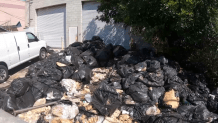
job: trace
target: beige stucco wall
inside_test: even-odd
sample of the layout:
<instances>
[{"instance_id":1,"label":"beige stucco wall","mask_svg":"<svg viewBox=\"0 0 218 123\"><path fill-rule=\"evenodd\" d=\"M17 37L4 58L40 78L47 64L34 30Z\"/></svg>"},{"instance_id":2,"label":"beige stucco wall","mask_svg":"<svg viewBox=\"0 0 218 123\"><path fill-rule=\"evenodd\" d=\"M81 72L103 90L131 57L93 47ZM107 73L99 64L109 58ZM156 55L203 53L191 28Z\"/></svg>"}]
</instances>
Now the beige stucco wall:
<instances>
[{"instance_id":1,"label":"beige stucco wall","mask_svg":"<svg viewBox=\"0 0 218 123\"><path fill-rule=\"evenodd\" d=\"M24 1L16 0L0 0L0 25L6 22L7 21L11 21L11 25L16 25L20 20L22 27L18 28L18 31L22 31L25 26L25 3Z\"/></svg>"}]
</instances>

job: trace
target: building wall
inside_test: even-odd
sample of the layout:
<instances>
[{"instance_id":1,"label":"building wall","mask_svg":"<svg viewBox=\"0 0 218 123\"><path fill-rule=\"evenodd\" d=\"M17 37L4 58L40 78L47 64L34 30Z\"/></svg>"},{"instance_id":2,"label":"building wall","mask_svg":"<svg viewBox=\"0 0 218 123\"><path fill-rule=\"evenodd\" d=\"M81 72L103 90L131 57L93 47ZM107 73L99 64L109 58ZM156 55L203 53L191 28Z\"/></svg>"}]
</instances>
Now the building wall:
<instances>
[{"instance_id":1,"label":"building wall","mask_svg":"<svg viewBox=\"0 0 218 123\"><path fill-rule=\"evenodd\" d=\"M82 42L82 8L82 4L81 0L31 0L33 1L29 4L29 1L27 1L26 6L26 25L30 27L34 27L35 33L36 35L37 33L37 10L41 8L52 7L52 6L61 5L65 4L66 6L66 44L68 47L69 43L69 27L78 27L78 41ZM29 6L30 4L30 9L29 11ZM30 12L30 15L29 13Z\"/></svg>"},{"instance_id":2,"label":"building wall","mask_svg":"<svg viewBox=\"0 0 218 123\"><path fill-rule=\"evenodd\" d=\"M27 0L26 5L26 20L25 18L26 26L27 26L29 30L34 30L34 34L40 37L40 34L38 34L37 29L37 10L44 8L51 7L59 5L66 5L66 42L66 46L70 45L69 44L69 28L72 27L77 27L78 29L78 41L81 42L83 41L82 34L83 36L82 23L82 4L86 1L97 1L95 0ZM112 37L114 36L109 35L111 39L113 38L113 40L108 40L108 43L118 44L121 45L125 44L126 48L129 48L129 40L124 40L116 42L114 40L118 40L115 38ZM111 29L112 31L114 30L112 29ZM114 42L116 43L113 43Z\"/></svg>"},{"instance_id":3,"label":"building wall","mask_svg":"<svg viewBox=\"0 0 218 123\"><path fill-rule=\"evenodd\" d=\"M17 30L15 29L14 31L22 31L25 26L25 3L24 1L16 0L0 0L0 25L1 25L7 21L11 21L10 25L16 25L20 20L20 22L22 26L22 27L17 28Z\"/></svg>"}]
</instances>

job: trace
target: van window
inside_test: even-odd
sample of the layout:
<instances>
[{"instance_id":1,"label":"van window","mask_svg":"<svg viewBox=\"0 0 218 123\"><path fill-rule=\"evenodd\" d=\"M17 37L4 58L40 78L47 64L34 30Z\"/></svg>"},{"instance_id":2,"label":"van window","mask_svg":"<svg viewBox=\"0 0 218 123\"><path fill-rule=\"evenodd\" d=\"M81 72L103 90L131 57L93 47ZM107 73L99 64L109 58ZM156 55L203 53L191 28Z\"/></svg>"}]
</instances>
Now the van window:
<instances>
[{"instance_id":1,"label":"van window","mask_svg":"<svg viewBox=\"0 0 218 123\"><path fill-rule=\"evenodd\" d=\"M28 40L29 42L33 42L38 41L37 37L36 37L32 34L31 33L27 33Z\"/></svg>"}]
</instances>

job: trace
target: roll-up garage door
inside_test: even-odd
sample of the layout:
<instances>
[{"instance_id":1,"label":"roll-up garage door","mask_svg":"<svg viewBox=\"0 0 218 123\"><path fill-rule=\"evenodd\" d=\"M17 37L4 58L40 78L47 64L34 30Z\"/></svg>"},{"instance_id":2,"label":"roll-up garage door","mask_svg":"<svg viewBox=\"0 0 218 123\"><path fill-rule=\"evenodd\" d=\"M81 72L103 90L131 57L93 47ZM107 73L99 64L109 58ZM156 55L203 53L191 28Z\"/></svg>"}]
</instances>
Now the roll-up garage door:
<instances>
[{"instance_id":1,"label":"roll-up garage door","mask_svg":"<svg viewBox=\"0 0 218 123\"><path fill-rule=\"evenodd\" d=\"M48 46L60 48L62 45L62 40L64 44L65 43L66 35L66 5L59 5L61 6L56 6L39 9L38 8L37 15L37 30L38 34L41 38L42 39L46 41Z\"/></svg>"},{"instance_id":2,"label":"roll-up garage door","mask_svg":"<svg viewBox=\"0 0 218 123\"><path fill-rule=\"evenodd\" d=\"M83 35L83 40L89 40L91 39L93 35L97 35L101 37L104 41L107 44L111 43L115 45L122 45L126 48L129 49L129 43L130 39L129 32L129 28L125 29L122 24L107 24L104 22L100 22L102 21L95 20L96 16L100 15L102 13L98 13L97 10L97 9L100 4L101 3L95 2L83 2L82 13L82 17Z\"/></svg>"}]
</instances>

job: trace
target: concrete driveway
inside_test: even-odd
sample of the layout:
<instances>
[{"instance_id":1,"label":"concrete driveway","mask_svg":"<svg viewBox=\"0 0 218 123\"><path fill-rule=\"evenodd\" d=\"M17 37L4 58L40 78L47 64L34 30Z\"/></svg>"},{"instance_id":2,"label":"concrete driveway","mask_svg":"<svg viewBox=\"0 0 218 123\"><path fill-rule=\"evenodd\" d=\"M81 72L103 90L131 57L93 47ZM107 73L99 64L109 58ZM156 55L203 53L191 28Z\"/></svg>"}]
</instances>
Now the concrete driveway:
<instances>
[{"instance_id":1,"label":"concrete driveway","mask_svg":"<svg viewBox=\"0 0 218 123\"><path fill-rule=\"evenodd\" d=\"M32 64L37 63L35 62L39 61L39 58L35 58L35 59L30 60L32 61L28 61L10 70L9 71L9 79L5 82L1 84L0 83L0 88L8 88L13 80L19 78L21 78L25 77L25 76L28 71L28 67Z\"/></svg>"}]
</instances>

